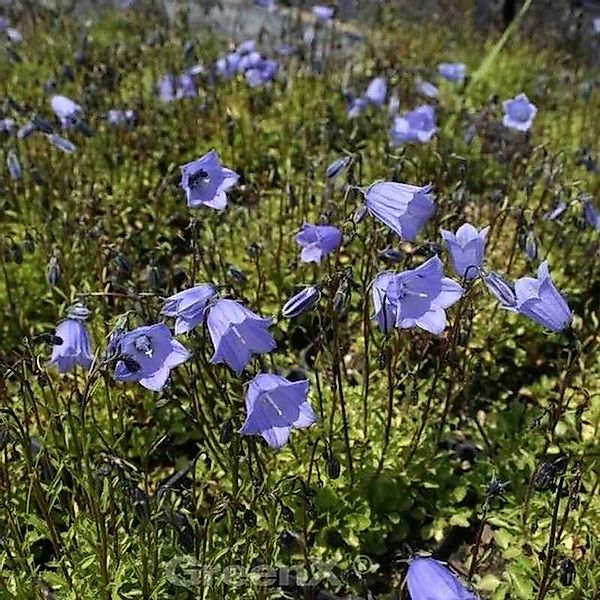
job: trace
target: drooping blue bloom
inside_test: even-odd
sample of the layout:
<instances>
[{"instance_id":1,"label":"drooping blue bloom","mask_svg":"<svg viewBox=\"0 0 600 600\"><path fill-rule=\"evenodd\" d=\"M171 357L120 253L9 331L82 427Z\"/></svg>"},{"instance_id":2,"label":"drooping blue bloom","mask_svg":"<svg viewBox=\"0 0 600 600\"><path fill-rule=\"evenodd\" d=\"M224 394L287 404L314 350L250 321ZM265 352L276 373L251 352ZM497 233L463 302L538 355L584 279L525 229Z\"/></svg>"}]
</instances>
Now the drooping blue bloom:
<instances>
[{"instance_id":1,"label":"drooping blue bloom","mask_svg":"<svg viewBox=\"0 0 600 600\"><path fill-rule=\"evenodd\" d=\"M592 28L595 34L596 33L600 33L600 17L595 17L593 20L592 24Z\"/></svg>"},{"instance_id":2,"label":"drooping blue bloom","mask_svg":"<svg viewBox=\"0 0 600 600\"><path fill-rule=\"evenodd\" d=\"M408 142L416 142L425 143L431 140L437 130L435 112L434 108L429 105L423 105L414 110L402 114L394 119L390 132L392 144L396 146Z\"/></svg>"},{"instance_id":3,"label":"drooping blue bloom","mask_svg":"<svg viewBox=\"0 0 600 600\"><path fill-rule=\"evenodd\" d=\"M371 185L365 192L366 205L368 212L391 229L404 240L414 241L419 232L435 211L435 206L430 184L422 187L396 182L379 182Z\"/></svg>"},{"instance_id":4,"label":"drooping blue bloom","mask_svg":"<svg viewBox=\"0 0 600 600\"><path fill-rule=\"evenodd\" d=\"M242 57L236 52L231 52L217 60L215 66L217 75L223 79L231 79L238 71L238 66Z\"/></svg>"},{"instance_id":5,"label":"drooping blue bloom","mask_svg":"<svg viewBox=\"0 0 600 600\"><path fill-rule=\"evenodd\" d=\"M462 83L466 75L466 66L462 63L442 63L438 65L438 73L444 78L449 81L457 83Z\"/></svg>"},{"instance_id":6,"label":"drooping blue bloom","mask_svg":"<svg viewBox=\"0 0 600 600\"><path fill-rule=\"evenodd\" d=\"M247 82L250 87L258 87L273 81L279 69L279 64L276 60L263 58L260 61L246 70L244 75Z\"/></svg>"},{"instance_id":7,"label":"drooping blue bloom","mask_svg":"<svg viewBox=\"0 0 600 600\"><path fill-rule=\"evenodd\" d=\"M523 277L516 280L514 286L516 298L516 311L530 318L539 324L555 332L561 331L568 327L572 319L572 313L567 303L552 281L549 273L547 261L543 261L538 268L537 278Z\"/></svg>"},{"instance_id":8,"label":"drooping blue bloom","mask_svg":"<svg viewBox=\"0 0 600 600\"><path fill-rule=\"evenodd\" d=\"M370 82L365 92L364 97L371 103L380 108L385 102L387 94L387 83L385 77L377 77Z\"/></svg>"},{"instance_id":9,"label":"drooping blue bloom","mask_svg":"<svg viewBox=\"0 0 600 600\"><path fill-rule=\"evenodd\" d=\"M15 121L9 117L0 119L0 133L9 134L13 132L16 126Z\"/></svg>"},{"instance_id":10,"label":"drooping blue bloom","mask_svg":"<svg viewBox=\"0 0 600 600\"><path fill-rule=\"evenodd\" d=\"M448 249L454 270L459 277L469 280L476 278L479 274L479 270L483 261L486 238L489 231L489 226L478 231L472 224L466 223L459 227L455 234L447 230L440 230L441 235L445 242Z\"/></svg>"},{"instance_id":11,"label":"drooping blue bloom","mask_svg":"<svg viewBox=\"0 0 600 600\"><path fill-rule=\"evenodd\" d=\"M5 34L9 42L16 44L20 44L23 40L23 36L21 32L16 29L10 27L5 30Z\"/></svg>"},{"instance_id":12,"label":"drooping blue bloom","mask_svg":"<svg viewBox=\"0 0 600 600\"><path fill-rule=\"evenodd\" d=\"M213 304L208 313L207 324L209 332L215 351L210 362L217 363L224 362L237 373L241 372L249 362L253 355L271 352L276 346L276 342L268 330L273 320L269 318L262 318L239 303L230 299L222 299Z\"/></svg>"},{"instance_id":13,"label":"drooping blue bloom","mask_svg":"<svg viewBox=\"0 0 600 600\"><path fill-rule=\"evenodd\" d=\"M600 213L595 208L590 197L586 197L583 201L584 213L585 218L588 224L597 231L600 231Z\"/></svg>"},{"instance_id":14,"label":"drooping blue bloom","mask_svg":"<svg viewBox=\"0 0 600 600\"><path fill-rule=\"evenodd\" d=\"M217 294L215 287L210 284L202 284L177 293L167 298L160 314L171 317L176 317L175 330L175 335L187 333L203 322L209 301Z\"/></svg>"},{"instance_id":15,"label":"drooping blue bloom","mask_svg":"<svg viewBox=\"0 0 600 600\"><path fill-rule=\"evenodd\" d=\"M420 94L429 98L433 99L438 97L439 93L438 88L433 84L429 82L420 80L415 83L415 90Z\"/></svg>"},{"instance_id":16,"label":"drooping blue bloom","mask_svg":"<svg viewBox=\"0 0 600 600\"><path fill-rule=\"evenodd\" d=\"M493 271L488 273L484 277L484 281L488 289L497 299L505 310L516 312L517 298L513 284L512 284L499 274Z\"/></svg>"},{"instance_id":17,"label":"drooping blue bloom","mask_svg":"<svg viewBox=\"0 0 600 600\"><path fill-rule=\"evenodd\" d=\"M254 4L260 7L265 8L270 11L273 11L276 7L276 0L254 0Z\"/></svg>"},{"instance_id":18,"label":"drooping blue bloom","mask_svg":"<svg viewBox=\"0 0 600 600\"><path fill-rule=\"evenodd\" d=\"M382 330L387 333L394 326L401 329L417 327L437 335L442 333L447 324L445 310L460 299L464 290L457 282L443 276L443 264L437 255L428 260L417 268L398 273L382 272L376 277L372 289L372 297L375 310L374 318Z\"/></svg>"},{"instance_id":19,"label":"drooping blue bloom","mask_svg":"<svg viewBox=\"0 0 600 600\"><path fill-rule=\"evenodd\" d=\"M352 99L349 104L347 114L348 118L352 119L357 117L368 107L369 103L368 99L363 96L359 96Z\"/></svg>"},{"instance_id":20,"label":"drooping blue bloom","mask_svg":"<svg viewBox=\"0 0 600 600\"><path fill-rule=\"evenodd\" d=\"M349 118L354 118L361 114L369 105L380 107L385 103L387 92L387 83L385 77L377 77L370 82L364 93L359 96L352 99L349 104L347 113Z\"/></svg>"},{"instance_id":21,"label":"drooping blue bloom","mask_svg":"<svg viewBox=\"0 0 600 600\"><path fill-rule=\"evenodd\" d=\"M335 13L335 9L333 6L319 5L314 5L312 9L313 14L315 15L318 20L324 22L328 21L332 19Z\"/></svg>"},{"instance_id":22,"label":"drooping blue bloom","mask_svg":"<svg viewBox=\"0 0 600 600\"><path fill-rule=\"evenodd\" d=\"M407 585L411 600L477 600L477 595L467 589L449 569L437 560L427 557L416 557L410 561L406 578Z\"/></svg>"},{"instance_id":23,"label":"drooping blue bloom","mask_svg":"<svg viewBox=\"0 0 600 600\"><path fill-rule=\"evenodd\" d=\"M197 97L197 92L196 85L192 76L189 73L185 72L176 77L171 74L166 74L160 78L157 84L158 95L162 103L168 103L177 99Z\"/></svg>"},{"instance_id":24,"label":"drooping blue bloom","mask_svg":"<svg viewBox=\"0 0 600 600\"><path fill-rule=\"evenodd\" d=\"M295 237L296 242L302 247L301 256L301 261L305 263L313 262L320 263L323 257L337 249L340 245L342 241L342 232L336 227L328 225L312 225L305 222L300 231Z\"/></svg>"},{"instance_id":25,"label":"drooping blue bloom","mask_svg":"<svg viewBox=\"0 0 600 600\"><path fill-rule=\"evenodd\" d=\"M82 107L67 97L60 95L54 95L51 99L51 107L54 113L57 117L63 129L69 129L75 126L78 122L82 114Z\"/></svg>"},{"instance_id":26,"label":"drooping blue bloom","mask_svg":"<svg viewBox=\"0 0 600 600\"><path fill-rule=\"evenodd\" d=\"M187 72L183 73L177 78L175 86L175 94L177 99L186 98L193 98L197 96L197 91L196 84L193 77Z\"/></svg>"},{"instance_id":27,"label":"drooping blue bloom","mask_svg":"<svg viewBox=\"0 0 600 600\"><path fill-rule=\"evenodd\" d=\"M204 205L222 211L227 205L227 197L226 192L235 186L239 178L238 174L231 170L222 166L216 150L212 150L200 158L181 166L182 176L181 185L186 193L188 207L198 207Z\"/></svg>"},{"instance_id":28,"label":"drooping blue bloom","mask_svg":"<svg viewBox=\"0 0 600 600\"><path fill-rule=\"evenodd\" d=\"M504 115L502 123L505 127L521 131L525 131L529 130L537 113L537 108L533 104L529 102L528 98L523 92L513 98L503 102Z\"/></svg>"},{"instance_id":29,"label":"drooping blue bloom","mask_svg":"<svg viewBox=\"0 0 600 600\"><path fill-rule=\"evenodd\" d=\"M320 294L318 287L314 286L308 286L292 297L285 303L282 309L282 315L286 318L292 318L301 314L313 306L318 301Z\"/></svg>"},{"instance_id":30,"label":"drooping blue bloom","mask_svg":"<svg viewBox=\"0 0 600 600\"><path fill-rule=\"evenodd\" d=\"M173 338L171 332L163 322L149 326L143 326L129 332L123 333L111 342L113 350L117 358L117 362L114 373L114 378L119 381L138 382L144 387L153 391L161 391L167 382L171 370L189 359L191 355L183 345Z\"/></svg>"},{"instance_id":31,"label":"drooping blue bloom","mask_svg":"<svg viewBox=\"0 0 600 600\"><path fill-rule=\"evenodd\" d=\"M89 315L89 310L78 303L69 312L66 319L58 324L55 335L61 342L54 345L49 365L56 366L61 373L68 372L78 365L89 370L93 361L92 343L84 321Z\"/></svg>"},{"instance_id":32,"label":"drooping blue bloom","mask_svg":"<svg viewBox=\"0 0 600 600\"><path fill-rule=\"evenodd\" d=\"M237 49L237 53L241 56L252 53L256 50L256 40L250 39L242 42L238 45Z\"/></svg>"},{"instance_id":33,"label":"drooping blue bloom","mask_svg":"<svg viewBox=\"0 0 600 600\"><path fill-rule=\"evenodd\" d=\"M305 380L292 382L281 376L269 373L256 375L250 383L246 397L247 418L239 431L242 435L261 435L270 446L275 449L280 448L287 443L292 428L300 429L309 427L316 422L317 418L309 403L308 396L309 382Z\"/></svg>"}]
</instances>

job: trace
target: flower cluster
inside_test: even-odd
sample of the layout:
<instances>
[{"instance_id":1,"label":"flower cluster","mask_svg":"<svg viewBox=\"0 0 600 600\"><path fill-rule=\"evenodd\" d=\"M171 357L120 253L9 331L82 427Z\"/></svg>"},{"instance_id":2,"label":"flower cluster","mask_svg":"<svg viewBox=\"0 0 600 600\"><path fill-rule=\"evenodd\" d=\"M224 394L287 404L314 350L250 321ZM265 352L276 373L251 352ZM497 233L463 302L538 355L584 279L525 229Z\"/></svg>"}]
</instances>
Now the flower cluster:
<instances>
[{"instance_id":1,"label":"flower cluster","mask_svg":"<svg viewBox=\"0 0 600 600\"><path fill-rule=\"evenodd\" d=\"M265 58L261 53L256 50L256 42L253 40L249 40L242 43L233 51L218 59L215 65L215 69L218 76L223 79L228 79L233 77L237 74L243 74L247 82L250 87L257 87L268 83L274 79L279 69L279 64L276 60Z\"/></svg>"}]
</instances>

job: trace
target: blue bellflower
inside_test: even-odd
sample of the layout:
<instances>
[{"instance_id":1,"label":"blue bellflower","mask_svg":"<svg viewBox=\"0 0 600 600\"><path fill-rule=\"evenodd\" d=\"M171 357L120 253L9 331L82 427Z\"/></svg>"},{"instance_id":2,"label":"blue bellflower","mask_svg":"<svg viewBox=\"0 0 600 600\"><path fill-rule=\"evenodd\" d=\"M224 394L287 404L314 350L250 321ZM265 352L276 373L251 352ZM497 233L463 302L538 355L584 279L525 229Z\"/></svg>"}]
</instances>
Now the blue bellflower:
<instances>
[{"instance_id":1,"label":"blue bellflower","mask_svg":"<svg viewBox=\"0 0 600 600\"><path fill-rule=\"evenodd\" d=\"M423 105L412 111L406 112L399 116L395 117L390 132L392 144L396 146L408 142L416 142L425 143L431 140L437 130L435 114L434 108L429 105Z\"/></svg>"},{"instance_id":2,"label":"blue bellflower","mask_svg":"<svg viewBox=\"0 0 600 600\"><path fill-rule=\"evenodd\" d=\"M116 354L117 362L114 373L114 378L119 381L138 382L147 389L158 392L162 390L168 380L171 370L189 359L191 355L187 349L180 343L173 339L171 332L163 322L154 325L139 327L132 331L120 334L111 343L112 353Z\"/></svg>"},{"instance_id":3,"label":"blue bellflower","mask_svg":"<svg viewBox=\"0 0 600 600\"><path fill-rule=\"evenodd\" d=\"M158 95L162 103L168 103L180 98L192 98L197 96L197 91L195 82L192 76L185 72L176 77L171 74L167 74L160 78L157 84Z\"/></svg>"},{"instance_id":4,"label":"blue bellflower","mask_svg":"<svg viewBox=\"0 0 600 600\"><path fill-rule=\"evenodd\" d=\"M187 333L203 322L207 308L208 303L216 294L216 290L212 284L202 284L177 293L166 299L165 304L161 312L163 316L176 317L175 330L175 335Z\"/></svg>"},{"instance_id":5,"label":"blue bellflower","mask_svg":"<svg viewBox=\"0 0 600 600\"><path fill-rule=\"evenodd\" d=\"M268 330L273 320L269 318L262 318L239 303L230 299L223 299L218 301L210 308L207 319L208 330L215 350L210 362L217 363L224 362L237 373L241 372L255 354L267 353L276 348L275 340Z\"/></svg>"},{"instance_id":6,"label":"blue bellflower","mask_svg":"<svg viewBox=\"0 0 600 600\"><path fill-rule=\"evenodd\" d=\"M318 287L314 286L308 286L292 297L285 303L282 309L282 315L286 318L292 318L301 314L313 306L318 301L320 294Z\"/></svg>"},{"instance_id":7,"label":"blue bellflower","mask_svg":"<svg viewBox=\"0 0 600 600\"><path fill-rule=\"evenodd\" d=\"M55 336L61 341L53 346L51 358L48 365L56 366L60 373L68 372L78 365L89 370L93 361L92 343L84 321L90 313L83 305L75 305L69 312L66 319L57 325Z\"/></svg>"},{"instance_id":8,"label":"blue bellflower","mask_svg":"<svg viewBox=\"0 0 600 600\"><path fill-rule=\"evenodd\" d=\"M322 22L326 22L332 19L335 13L335 9L333 6L319 5L313 5L312 11L315 16L318 20Z\"/></svg>"},{"instance_id":9,"label":"blue bellflower","mask_svg":"<svg viewBox=\"0 0 600 600\"><path fill-rule=\"evenodd\" d=\"M364 96L369 102L378 107L382 107L385 102L387 94L387 83L385 77L377 77L370 82L365 92Z\"/></svg>"},{"instance_id":10,"label":"blue bellflower","mask_svg":"<svg viewBox=\"0 0 600 600\"><path fill-rule=\"evenodd\" d=\"M427 557L418 557L410 560L406 578L407 585L411 600L477 600L477 596L465 587L447 567L437 560Z\"/></svg>"},{"instance_id":11,"label":"blue bellflower","mask_svg":"<svg viewBox=\"0 0 600 600\"><path fill-rule=\"evenodd\" d=\"M437 335L442 333L447 324L445 310L460 299L464 290L457 282L443 276L443 267L441 261L437 255L416 268L398 273L388 272L379 273L373 284L372 295L375 312L374 319L382 330L387 333L394 327L402 329L416 327Z\"/></svg>"},{"instance_id":12,"label":"blue bellflower","mask_svg":"<svg viewBox=\"0 0 600 600\"><path fill-rule=\"evenodd\" d=\"M58 119L63 129L69 129L75 126L79 120L82 114L82 107L67 97L60 95L55 95L51 97L51 108Z\"/></svg>"},{"instance_id":13,"label":"blue bellflower","mask_svg":"<svg viewBox=\"0 0 600 600\"><path fill-rule=\"evenodd\" d=\"M445 79L452 82L457 83L462 83L466 75L466 66L462 63L442 63L438 65L438 73Z\"/></svg>"},{"instance_id":14,"label":"blue bellflower","mask_svg":"<svg viewBox=\"0 0 600 600\"><path fill-rule=\"evenodd\" d=\"M489 231L489 226L478 231L472 224L466 223L459 227L455 234L447 230L441 229L441 235L445 242L448 249L454 270L459 277L471 280L477 277L484 258L485 244L487 235Z\"/></svg>"},{"instance_id":15,"label":"blue bellflower","mask_svg":"<svg viewBox=\"0 0 600 600\"><path fill-rule=\"evenodd\" d=\"M379 182L371 185L365 192L366 206L369 213L391 229L404 240L414 241L419 232L436 210L430 185L420 187L408 184L393 182Z\"/></svg>"},{"instance_id":16,"label":"blue bellflower","mask_svg":"<svg viewBox=\"0 0 600 600\"><path fill-rule=\"evenodd\" d=\"M385 77L377 77L371 81L363 94L351 100L348 109L348 118L354 118L361 114L370 104L376 107L381 107L385 102L387 94L387 83Z\"/></svg>"},{"instance_id":17,"label":"blue bellflower","mask_svg":"<svg viewBox=\"0 0 600 600\"><path fill-rule=\"evenodd\" d=\"M204 205L222 211L227 205L227 192L236 185L239 178L238 174L231 170L222 166L217 151L212 150L200 158L181 166L182 176L181 185L186 193L187 205L194 208Z\"/></svg>"},{"instance_id":18,"label":"blue bellflower","mask_svg":"<svg viewBox=\"0 0 600 600\"><path fill-rule=\"evenodd\" d=\"M513 98L503 102L504 115L502 123L505 127L521 131L525 131L529 130L537 113L537 108L533 104L529 102L528 98L523 92Z\"/></svg>"},{"instance_id":19,"label":"blue bellflower","mask_svg":"<svg viewBox=\"0 0 600 600\"><path fill-rule=\"evenodd\" d=\"M244 74L246 81L250 87L258 87L273 81L279 69L279 64L276 60L263 58L261 57L260 61L256 64L248 68Z\"/></svg>"},{"instance_id":20,"label":"blue bellflower","mask_svg":"<svg viewBox=\"0 0 600 600\"><path fill-rule=\"evenodd\" d=\"M334 226L324 225L312 225L304 222L301 230L295 237L296 242L302 247L301 256L301 262L308 263L313 262L320 263L323 257L337 249L340 245L342 241L342 234L340 230Z\"/></svg>"},{"instance_id":21,"label":"blue bellflower","mask_svg":"<svg viewBox=\"0 0 600 600\"><path fill-rule=\"evenodd\" d=\"M309 382L305 380L292 382L279 375L271 374L258 374L250 383L246 397L247 418L239 431L242 435L261 435L270 446L275 449L280 448L287 443L292 428L300 429L308 427L316 422L316 416L308 401Z\"/></svg>"},{"instance_id":22,"label":"blue bellflower","mask_svg":"<svg viewBox=\"0 0 600 600\"><path fill-rule=\"evenodd\" d=\"M572 313L567 303L552 281L549 273L547 261L543 261L538 268L537 278L525 277L516 280L514 286L516 298L516 310L521 314L530 318L542 326L555 332L562 331L570 325L572 318Z\"/></svg>"}]
</instances>

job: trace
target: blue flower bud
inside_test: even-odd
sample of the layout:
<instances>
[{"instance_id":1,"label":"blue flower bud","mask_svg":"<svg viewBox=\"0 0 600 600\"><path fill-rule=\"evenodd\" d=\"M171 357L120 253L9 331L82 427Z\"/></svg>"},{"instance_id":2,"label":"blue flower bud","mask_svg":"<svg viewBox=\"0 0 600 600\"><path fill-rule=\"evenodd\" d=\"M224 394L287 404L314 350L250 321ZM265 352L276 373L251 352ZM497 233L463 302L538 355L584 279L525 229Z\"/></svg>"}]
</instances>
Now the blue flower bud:
<instances>
[{"instance_id":1,"label":"blue flower bud","mask_svg":"<svg viewBox=\"0 0 600 600\"><path fill-rule=\"evenodd\" d=\"M297 316L309 309L318 301L320 294L319 289L315 286L308 286L288 300L282 308L282 315L286 318L292 318Z\"/></svg>"}]
</instances>

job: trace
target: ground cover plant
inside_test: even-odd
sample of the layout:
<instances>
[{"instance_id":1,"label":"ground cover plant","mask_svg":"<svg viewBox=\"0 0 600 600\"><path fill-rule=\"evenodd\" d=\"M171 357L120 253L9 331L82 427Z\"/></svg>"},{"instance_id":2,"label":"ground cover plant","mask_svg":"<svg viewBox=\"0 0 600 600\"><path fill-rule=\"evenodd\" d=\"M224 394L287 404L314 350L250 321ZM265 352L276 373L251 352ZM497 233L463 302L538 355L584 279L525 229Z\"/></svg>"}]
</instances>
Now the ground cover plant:
<instances>
[{"instance_id":1,"label":"ground cover plant","mask_svg":"<svg viewBox=\"0 0 600 600\"><path fill-rule=\"evenodd\" d=\"M87 11L76 3L56 8L25 2L7 9L0 20L3 50L0 72L1 175L0 598L227 598L596 599L600 588L599 430L600 424L600 205L597 161L600 107L597 72L576 51L530 33L528 1L505 31L480 35L465 3L410 23L389 3L381 3L373 20L342 22L329 5L302 9L250 1L238 11L263 10L257 39L232 38L180 2L167 14L158 2L122 2L117 9Z\"/></svg>"}]
</instances>

